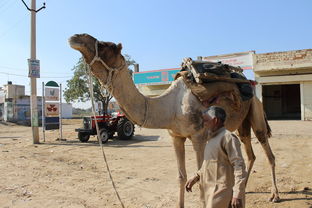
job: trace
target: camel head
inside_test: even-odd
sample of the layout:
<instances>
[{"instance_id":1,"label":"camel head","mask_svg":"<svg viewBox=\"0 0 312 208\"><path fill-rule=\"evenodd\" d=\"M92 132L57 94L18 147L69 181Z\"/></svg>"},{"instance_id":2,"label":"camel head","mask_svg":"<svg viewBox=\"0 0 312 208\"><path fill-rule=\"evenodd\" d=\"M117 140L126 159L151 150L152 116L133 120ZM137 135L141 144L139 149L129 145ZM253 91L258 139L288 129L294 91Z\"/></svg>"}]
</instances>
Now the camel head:
<instances>
[{"instance_id":1,"label":"camel head","mask_svg":"<svg viewBox=\"0 0 312 208\"><path fill-rule=\"evenodd\" d=\"M86 34L76 34L69 38L69 43L72 48L79 51L83 56L87 64L90 64L96 55L108 66L103 66L102 61L96 61L92 64L91 69L93 74L98 78L105 80L108 75L108 71L107 67L114 69L119 67L125 64L124 58L121 54L122 45L120 43L116 45L116 43L99 41L90 35ZM98 50L98 54L96 54L96 50Z\"/></svg>"}]
</instances>

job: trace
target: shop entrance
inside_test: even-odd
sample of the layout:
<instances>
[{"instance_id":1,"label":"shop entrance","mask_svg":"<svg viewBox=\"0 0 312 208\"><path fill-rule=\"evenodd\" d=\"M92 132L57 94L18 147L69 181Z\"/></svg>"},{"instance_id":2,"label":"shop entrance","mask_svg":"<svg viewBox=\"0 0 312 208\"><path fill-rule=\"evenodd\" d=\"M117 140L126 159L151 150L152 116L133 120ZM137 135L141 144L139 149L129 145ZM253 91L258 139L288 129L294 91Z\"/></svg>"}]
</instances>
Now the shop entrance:
<instances>
[{"instance_id":1,"label":"shop entrance","mask_svg":"<svg viewBox=\"0 0 312 208\"><path fill-rule=\"evenodd\" d=\"M263 85L262 88L263 105L268 119L275 120L289 120L287 119L296 120L301 120L300 93L300 84L290 84L288 85Z\"/></svg>"}]
</instances>

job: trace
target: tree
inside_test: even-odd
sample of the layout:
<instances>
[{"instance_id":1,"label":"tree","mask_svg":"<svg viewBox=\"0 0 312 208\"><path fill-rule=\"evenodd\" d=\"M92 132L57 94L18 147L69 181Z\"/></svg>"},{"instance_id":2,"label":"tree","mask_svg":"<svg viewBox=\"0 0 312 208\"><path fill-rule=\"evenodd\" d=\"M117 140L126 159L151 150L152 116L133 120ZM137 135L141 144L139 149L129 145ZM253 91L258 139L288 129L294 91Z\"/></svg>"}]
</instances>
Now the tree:
<instances>
[{"instance_id":1,"label":"tree","mask_svg":"<svg viewBox=\"0 0 312 208\"><path fill-rule=\"evenodd\" d=\"M87 66L82 57L81 57L73 68L74 73L73 77L69 80L67 80L67 87L65 88L64 95L66 102L84 102L90 100L89 83ZM102 104L103 114L107 114L108 105L110 100L112 99L112 95L110 95L106 89L102 88L100 83L97 78L93 77L92 77L94 96L95 101L97 102L101 102ZM128 66L132 65L136 63L129 55L125 54L124 56Z\"/></svg>"}]
</instances>

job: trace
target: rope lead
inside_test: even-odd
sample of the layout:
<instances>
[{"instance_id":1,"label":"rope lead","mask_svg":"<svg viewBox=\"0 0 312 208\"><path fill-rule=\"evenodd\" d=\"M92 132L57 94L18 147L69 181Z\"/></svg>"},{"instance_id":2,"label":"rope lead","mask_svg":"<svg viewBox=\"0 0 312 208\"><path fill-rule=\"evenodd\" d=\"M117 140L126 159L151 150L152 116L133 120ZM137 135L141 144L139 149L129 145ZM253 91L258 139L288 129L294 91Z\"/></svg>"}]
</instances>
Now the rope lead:
<instances>
[{"instance_id":1,"label":"rope lead","mask_svg":"<svg viewBox=\"0 0 312 208\"><path fill-rule=\"evenodd\" d=\"M103 145L101 138L100 140L100 135L98 123L96 118L95 109L94 98L93 87L90 65L88 65L88 73L89 85L90 97L91 95L92 110L95 122L97 133L98 141L100 145L102 152L105 164L106 164L107 171L108 171L111 182L118 199L120 203L122 208L126 208L125 207L118 192L113 179L109 166L107 160Z\"/></svg>"}]
</instances>

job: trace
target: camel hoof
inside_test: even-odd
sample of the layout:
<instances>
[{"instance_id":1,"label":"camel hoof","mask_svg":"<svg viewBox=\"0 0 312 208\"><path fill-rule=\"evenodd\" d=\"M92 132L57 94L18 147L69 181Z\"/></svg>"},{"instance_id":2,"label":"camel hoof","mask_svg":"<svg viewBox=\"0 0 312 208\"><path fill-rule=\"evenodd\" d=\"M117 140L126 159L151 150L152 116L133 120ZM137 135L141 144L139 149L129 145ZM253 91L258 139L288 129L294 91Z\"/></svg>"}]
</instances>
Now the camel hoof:
<instances>
[{"instance_id":1,"label":"camel hoof","mask_svg":"<svg viewBox=\"0 0 312 208\"><path fill-rule=\"evenodd\" d=\"M270 202L276 203L280 202L280 196L279 198L278 194L272 194L272 195L269 199Z\"/></svg>"}]
</instances>

